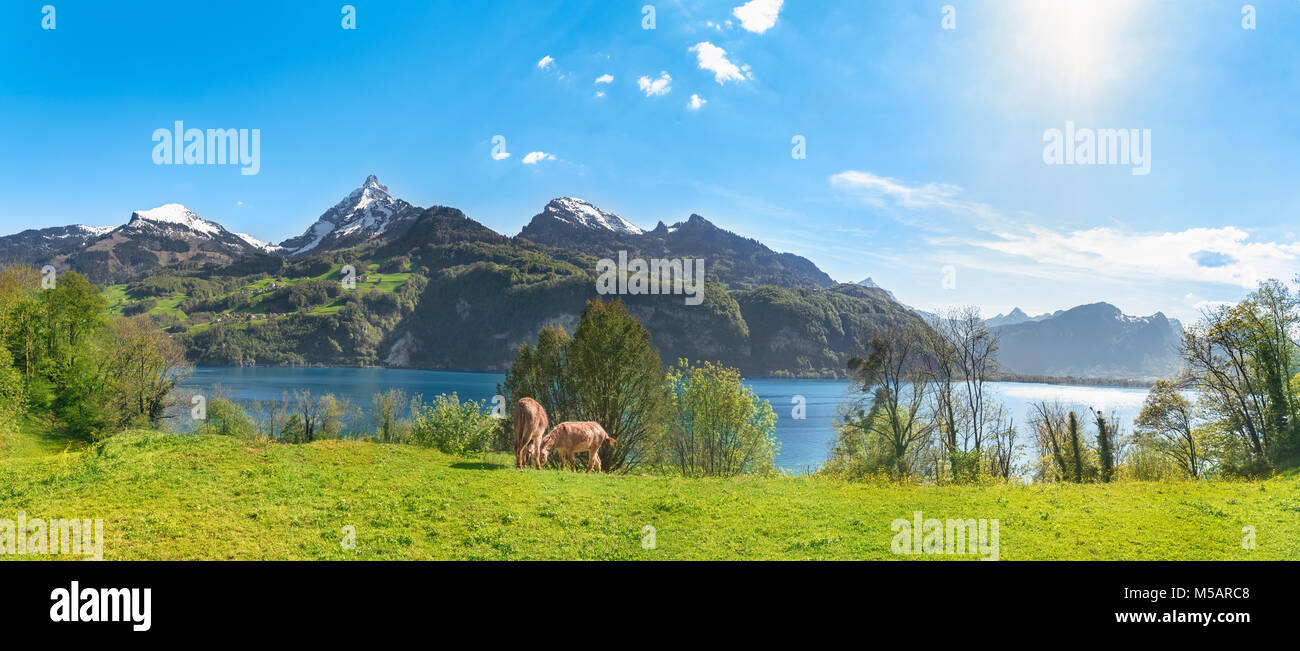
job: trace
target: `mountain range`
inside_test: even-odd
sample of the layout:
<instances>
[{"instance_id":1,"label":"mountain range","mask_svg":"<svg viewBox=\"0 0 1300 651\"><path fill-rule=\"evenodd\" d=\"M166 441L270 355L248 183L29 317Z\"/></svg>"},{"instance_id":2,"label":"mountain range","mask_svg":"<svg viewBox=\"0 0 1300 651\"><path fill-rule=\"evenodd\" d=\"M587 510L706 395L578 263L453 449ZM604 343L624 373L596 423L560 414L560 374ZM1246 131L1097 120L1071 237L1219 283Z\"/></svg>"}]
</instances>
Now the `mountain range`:
<instances>
[{"instance_id":1,"label":"mountain range","mask_svg":"<svg viewBox=\"0 0 1300 651\"><path fill-rule=\"evenodd\" d=\"M998 323L991 323L999 317L988 320L999 339L998 361L1004 367L1018 374L1045 376L1065 376L1153 380L1176 373L1182 363L1179 352L1182 336L1182 325L1159 312L1147 317L1128 316L1115 306L1102 302L1076 307L1030 318L1017 308Z\"/></svg>"},{"instance_id":2,"label":"mountain range","mask_svg":"<svg viewBox=\"0 0 1300 651\"><path fill-rule=\"evenodd\" d=\"M854 284L838 284L809 260L722 229L698 214L647 230L579 198L562 196L549 202L513 238L499 234L450 207L419 208L395 196L373 175L318 217L302 234L273 245L229 230L176 203L134 212L118 227L67 226L41 229L0 237L0 260L76 270L100 285L122 285L126 300L114 309L155 314L183 339L192 358L203 364L345 364L488 370L502 370L518 344L533 339L541 325L575 326L583 304L594 295L594 262L626 251L629 258L704 258L707 267L704 305L686 307L679 296L621 296L651 332L666 362L682 357L723 361L751 375L831 375L841 373L858 340L888 324L923 323L935 316L903 305L869 278ZM1098 304L1031 318L1019 309L988 320L1002 340L1001 362L1007 370L1023 374L1131 378L1160 376L1177 364L1167 349L1177 338L1175 324L1159 314L1143 319L1123 316L1114 306ZM371 283L358 295L327 295L342 264L354 264ZM157 305L167 297L177 308Z\"/></svg>"}]
</instances>

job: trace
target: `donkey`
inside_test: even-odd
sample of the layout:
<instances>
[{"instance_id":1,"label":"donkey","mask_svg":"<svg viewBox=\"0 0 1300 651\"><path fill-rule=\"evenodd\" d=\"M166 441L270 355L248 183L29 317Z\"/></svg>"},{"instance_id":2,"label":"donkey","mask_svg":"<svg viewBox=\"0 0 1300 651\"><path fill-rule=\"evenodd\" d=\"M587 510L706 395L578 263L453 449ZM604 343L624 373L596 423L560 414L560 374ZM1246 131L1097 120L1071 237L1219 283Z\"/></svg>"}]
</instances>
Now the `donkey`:
<instances>
[{"instance_id":1,"label":"donkey","mask_svg":"<svg viewBox=\"0 0 1300 651\"><path fill-rule=\"evenodd\" d=\"M543 440L541 450L541 463L545 464L553 451L560 455L562 467L567 462L572 469L576 470L576 453L585 451L589 453L589 461L587 471L602 470L599 451L605 440L612 445L616 444L616 440L610 436L599 423L570 421L555 426Z\"/></svg>"},{"instance_id":2,"label":"donkey","mask_svg":"<svg viewBox=\"0 0 1300 651\"><path fill-rule=\"evenodd\" d=\"M542 457L540 451L542 439L549 424L545 409L536 401L528 396L517 401L513 411L513 428L516 457L516 468L522 468L532 464L536 469L541 469Z\"/></svg>"}]
</instances>

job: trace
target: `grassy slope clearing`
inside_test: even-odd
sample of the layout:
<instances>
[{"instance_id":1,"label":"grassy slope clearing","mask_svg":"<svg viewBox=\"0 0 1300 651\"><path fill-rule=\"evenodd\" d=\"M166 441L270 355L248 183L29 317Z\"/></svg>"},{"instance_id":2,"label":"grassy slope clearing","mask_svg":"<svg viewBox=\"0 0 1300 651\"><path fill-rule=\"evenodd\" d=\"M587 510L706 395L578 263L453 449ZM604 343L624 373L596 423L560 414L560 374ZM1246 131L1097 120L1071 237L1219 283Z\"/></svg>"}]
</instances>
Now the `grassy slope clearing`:
<instances>
[{"instance_id":1,"label":"grassy slope clearing","mask_svg":"<svg viewBox=\"0 0 1300 651\"><path fill-rule=\"evenodd\" d=\"M935 518L999 518L1001 559L1300 559L1300 476L1259 482L1139 483L1088 485L921 487L857 484L809 477L702 480L644 476L610 476L514 469L505 454L469 461L414 446L332 441L301 445L256 445L234 439L130 431L96 446L70 451L67 445L41 440L29 427L0 446L0 517L14 518L21 509L31 518L81 517L105 519L105 559L898 559L890 552L891 522L918 509ZM1241 529L1248 524L1258 529L1258 549L1241 549ZM642 526L655 526L657 550L641 549ZM356 527L356 549L339 546L344 525Z\"/></svg>"}]
</instances>

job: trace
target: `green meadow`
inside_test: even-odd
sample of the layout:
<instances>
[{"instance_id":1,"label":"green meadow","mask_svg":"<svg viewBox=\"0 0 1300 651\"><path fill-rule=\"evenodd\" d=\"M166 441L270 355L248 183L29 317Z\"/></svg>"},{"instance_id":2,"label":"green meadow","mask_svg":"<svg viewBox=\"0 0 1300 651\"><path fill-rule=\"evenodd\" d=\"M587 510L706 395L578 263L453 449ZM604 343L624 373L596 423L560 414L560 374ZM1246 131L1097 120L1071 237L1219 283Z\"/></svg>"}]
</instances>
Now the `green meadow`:
<instances>
[{"instance_id":1,"label":"green meadow","mask_svg":"<svg viewBox=\"0 0 1300 651\"><path fill-rule=\"evenodd\" d=\"M508 454L463 459L418 446L350 441L319 441L307 444L252 443L227 437L174 435L153 431L129 431L92 446L52 438L30 422L25 428L0 440L0 518L103 518L105 559L179 560L184 559L476 559L497 560L542 559L697 560L715 559L972 560L975 556L892 554L892 522L921 510L925 518L998 519L1001 560L1229 560L1300 559L1300 477L1295 473L1265 481L1133 482L1082 484L939 486L855 483L813 476L702 479L515 469ZM1255 549L1243 549L1243 527L1255 528ZM654 527L654 549L646 549L648 527Z\"/></svg>"}]
</instances>

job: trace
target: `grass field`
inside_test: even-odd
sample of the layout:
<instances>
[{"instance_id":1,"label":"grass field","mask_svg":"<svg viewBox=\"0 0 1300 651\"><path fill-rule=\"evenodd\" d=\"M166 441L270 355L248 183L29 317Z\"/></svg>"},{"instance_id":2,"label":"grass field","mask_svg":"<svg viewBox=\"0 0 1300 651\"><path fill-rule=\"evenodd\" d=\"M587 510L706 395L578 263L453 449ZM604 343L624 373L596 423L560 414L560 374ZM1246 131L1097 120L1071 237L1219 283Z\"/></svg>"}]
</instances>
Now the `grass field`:
<instances>
[{"instance_id":1,"label":"grass field","mask_svg":"<svg viewBox=\"0 0 1300 651\"><path fill-rule=\"evenodd\" d=\"M99 445L77 448L28 427L0 444L0 518L13 518L22 510L31 518L103 518L105 559L971 559L975 556L899 556L890 552L891 522L921 510L926 518L999 519L1001 559L1300 559L1300 478L1293 475L1261 482L1137 483L1086 485L928 487L852 484L813 476L708 480L515 470L506 454L467 460L412 446L333 441L302 445L258 444L218 437L190 437L143 431L120 434ZM1242 528L1256 527L1257 549L1242 549ZM655 528L655 549L642 548L645 526ZM355 549L343 548L344 527L355 528Z\"/></svg>"}]
</instances>

